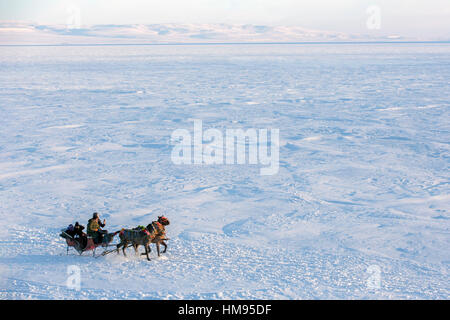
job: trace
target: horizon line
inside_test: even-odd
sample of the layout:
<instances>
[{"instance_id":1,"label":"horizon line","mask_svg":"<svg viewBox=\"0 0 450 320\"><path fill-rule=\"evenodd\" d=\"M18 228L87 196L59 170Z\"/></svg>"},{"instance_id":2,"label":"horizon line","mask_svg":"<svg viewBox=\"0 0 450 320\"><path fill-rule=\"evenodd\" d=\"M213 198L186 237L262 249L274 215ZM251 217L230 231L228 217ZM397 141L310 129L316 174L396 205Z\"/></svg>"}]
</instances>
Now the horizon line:
<instances>
[{"instance_id":1,"label":"horizon line","mask_svg":"<svg viewBox=\"0 0 450 320\"><path fill-rule=\"evenodd\" d=\"M376 40L374 41L307 41L291 42L293 41L285 42L192 42L194 43L185 42L152 43L91 43L93 44L85 43L66 43L44 44L0 44L0 47L16 47L47 46L51 47L56 46L68 47L77 46L171 46L205 45L285 45L308 44L326 45L327 44L450 44L450 40L407 40L403 41L395 40L390 41L388 40Z\"/></svg>"}]
</instances>

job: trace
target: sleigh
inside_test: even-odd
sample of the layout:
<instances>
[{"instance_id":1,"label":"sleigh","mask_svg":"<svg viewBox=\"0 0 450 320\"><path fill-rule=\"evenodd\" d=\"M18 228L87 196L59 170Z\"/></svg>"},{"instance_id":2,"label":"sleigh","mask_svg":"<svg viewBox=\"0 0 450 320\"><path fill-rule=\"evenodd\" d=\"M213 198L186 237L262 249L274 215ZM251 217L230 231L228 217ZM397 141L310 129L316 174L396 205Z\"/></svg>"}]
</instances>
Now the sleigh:
<instances>
[{"instance_id":1,"label":"sleigh","mask_svg":"<svg viewBox=\"0 0 450 320\"><path fill-rule=\"evenodd\" d=\"M109 246L113 246L110 243L118 232L113 233L105 234L101 243L95 243L93 238L87 235L87 242L85 247L83 248L80 242L82 238L75 238L68 234L64 228L61 231L60 237L64 238L66 242L67 246L67 254L69 254L69 250L72 246L80 255L87 251L93 251L93 256L95 256L96 248L99 247L103 247L105 252Z\"/></svg>"}]
</instances>

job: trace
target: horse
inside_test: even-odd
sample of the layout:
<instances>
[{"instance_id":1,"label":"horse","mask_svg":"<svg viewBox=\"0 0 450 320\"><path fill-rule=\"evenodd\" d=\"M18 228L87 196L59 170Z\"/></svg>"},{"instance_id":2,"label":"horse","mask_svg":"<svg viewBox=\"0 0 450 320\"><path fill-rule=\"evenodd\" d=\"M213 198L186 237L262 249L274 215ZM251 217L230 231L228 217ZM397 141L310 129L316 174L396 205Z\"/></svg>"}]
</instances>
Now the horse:
<instances>
[{"instance_id":1,"label":"horse","mask_svg":"<svg viewBox=\"0 0 450 320\"><path fill-rule=\"evenodd\" d=\"M152 222L144 229L122 229L119 233L119 237L121 241L117 246L117 252L119 255L119 250L122 246L123 255L126 256L125 250L130 242L133 247L134 247L136 255L138 252L138 246L143 245L146 251L141 255L146 255L148 261L150 261L149 253L151 252L150 244L155 242L159 258L160 254L160 243L165 247L163 253L165 253L167 249L167 245L165 242L167 239L165 235L165 226L170 224L169 220L165 217L159 216L157 221Z\"/></svg>"}]
</instances>

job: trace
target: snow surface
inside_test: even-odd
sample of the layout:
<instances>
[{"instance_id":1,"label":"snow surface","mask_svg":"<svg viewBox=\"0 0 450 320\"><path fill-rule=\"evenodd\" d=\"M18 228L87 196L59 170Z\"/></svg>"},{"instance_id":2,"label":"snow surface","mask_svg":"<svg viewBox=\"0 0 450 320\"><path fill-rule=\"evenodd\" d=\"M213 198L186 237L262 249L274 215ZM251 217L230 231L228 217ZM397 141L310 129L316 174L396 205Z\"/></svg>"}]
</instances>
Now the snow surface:
<instances>
[{"instance_id":1,"label":"snow surface","mask_svg":"<svg viewBox=\"0 0 450 320\"><path fill-rule=\"evenodd\" d=\"M380 44L330 45L269 45L0 47L0 297L4 299L182 299L309 299L450 298L449 266L450 262L449 113L450 44ZM260 176L258 165L174 165L171 161L170 134L178 128L193 130L193 119L202 119L204 128L280 128L280 171L274 176ZM153 246L152 262L134 256L130 248L128 258L114 254L105 257L79 256L72 250L67 256L64 240L58 237L59 230L75 220L85 224L95 210L106 220L108 231L147 224L163 213L170 219L168 252L158 259ZM82 271L80 292L66 286L68 266L77 265ZM373 270L380 270L379 287L373 285Z\"/></svg>"}]
</instances>

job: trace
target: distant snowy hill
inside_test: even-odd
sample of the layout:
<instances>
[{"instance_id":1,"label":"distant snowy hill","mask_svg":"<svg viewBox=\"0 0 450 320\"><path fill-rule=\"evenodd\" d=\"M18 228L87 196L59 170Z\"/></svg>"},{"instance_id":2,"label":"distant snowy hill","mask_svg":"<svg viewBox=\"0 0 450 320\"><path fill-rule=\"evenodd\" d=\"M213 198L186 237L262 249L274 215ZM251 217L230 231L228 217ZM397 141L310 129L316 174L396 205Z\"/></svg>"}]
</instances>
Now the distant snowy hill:
<instances>
[{"instance_id":1,"label":"distant snowy hill","mask_svg":"<svg viewBox=\"0 0 450 320\"><path fill-rule=\"evenodd\" d=\"M103 25L83 26L79 28L75 28L64 25L42 25L20 22L0 22L0 44L61 44L66 43L77 44L84 43L88 44L103 43L181 43L246 42L293 42L316 41L365 41L402 39L401 37L392 35L371 35L349 34L338 32L311 30L299 27L277 26L245 25L210 24L158 24L144 25L140 24L132 25Z\"/></svg>"}]
</instances>

